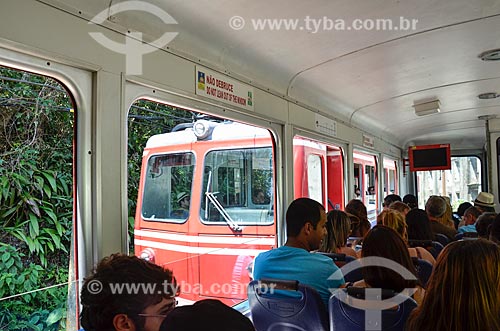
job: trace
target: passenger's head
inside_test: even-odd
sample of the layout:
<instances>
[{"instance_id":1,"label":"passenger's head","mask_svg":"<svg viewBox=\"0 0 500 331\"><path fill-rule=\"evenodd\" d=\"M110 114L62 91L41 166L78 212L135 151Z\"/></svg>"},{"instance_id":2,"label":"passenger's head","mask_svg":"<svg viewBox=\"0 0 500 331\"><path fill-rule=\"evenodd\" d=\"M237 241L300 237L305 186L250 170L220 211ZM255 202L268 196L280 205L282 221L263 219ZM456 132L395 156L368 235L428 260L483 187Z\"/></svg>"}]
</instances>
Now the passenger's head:
<instances>
[{"instance_id":1,"label":"passenger's head","mask_svg":"<svg viewBox=\"0 0 500 331\"><path fill-rule=\"evenodd\" d=\"M177 285L171 271L136 257L119 254L114 254L100 261L92 275L86 278L82 288L81 297L82 310L81 317L82 327L87 331L100 331L129 330L157 331L163 319L157 315L165 315L175 307L175 295L177 291ZM131 286L140 286L137 284L147 284L153 291L148 290L144 287L138 291L127 291L126 285Z\"/></svg>"},{"instance_id":2,"label":"passenger's head","mask_svg":"<svg viewBox=\"0 0 500 331\"><path fill-rule=\"evenodd\" d=\"M324 207L318 202L309 198L298 198L291 203L286 213L287 235L289 237L297 237L301 236L301 240L305 240L309 246L310 250L315 250L319 248L321 243L326 235L326 216Z\"/></svg>"},{"instance_id":3,"label":"passenger's head","mask_svg":"<svg viewBox=\"0 0 500 331\"><path fill-rule=\"evenodd\" d=\"M407 240L407 227L404 216L399 212L395 210L390 209L386 209L381 212L377 217L377 225L383 225L391 228L395 230L403 239Z\"/></svg>"},{"instance_id":4,"label":"passenger's head","mask_svg":"<svg viewBox=\"0 0 500 331\"><path fill-rule=\"evenodd\" d=\"M393 202L398 201L402 201L401 197L399 195L395 194L389 194L384 198L383 205L384 208L389 208L389 207Z\"/></svg>"},{"instance_id":5,"label":"passenger's head","mask_svg":"<svg viewBox=\"0 0 500 331\"><path fill-rule=\"evenodd\" d=\"M404 216L409 212L410 208L406 203L400 201L396 201L392 203L391 203L389 207L389 209L398 211L399 212Z\"/></svg>"},{"instance_id":6,"label":"passenger's head","mask_svg":"<svg viewBox=\"0 0 500 331\"><path fill-rule=\"evenodd\" d=\"M261 189L255 189L253 193L253 202L256 204L265 204L266 202L266 197L264 191Z\"/></svg>"},{"instance_id":7,"label":"passenger's head","mask_svg":"<svg viewBox=\"0 0 500 331\"><path fill-rule=\"evenodd\" d=\"M363 241L362 253L362 257L382 257L394 261L411 272L415 277L409 280L404 279L401 274L385 267L377 266L363 267L362 271L365 282L371 287L377 288L390 289L400 292L405 288L414 288L417 284L416 271L410 256L406 245L401 236L394 230L386 226L378 225L368 232Z\"/></svg>"},{"instance_id":8,"label":"passenger's head","mask_svg":"<svg viewBox=\"0 0 500 331\"><path fill-rule=\"evenodd\" d=\"M446 201L445 208L446 206L445 212L442 216L436 219L439 222L447 226L454 228L454 224L452 214L452 208L450 202L450 197L446 196L441 197Z\"/></svg>"},{"instance_id":9,"label":"passenger's head","mask_svg":"<svg viewBox=\"0 0 500 331\"><path fill-rule=\"evenodd\" d=\"M375 193L375 187L373 186L369 186L368 189L368 194L370 195L374 195Z\"/></svg>"},{"instance_id":10,"label":"passenger's head","mask_svg":"<svg viewBox=\"0 0 500 331\"><path fill-rule=\"evenodd\" d=\"M465 211L463 216L464 216L465 225L474 225L477 219L481 214L482 212L476 207L470 207Z\"/></svg>"},{"instance_id":11,"label":"passenger's head","mask_svg":"<svg viewBox=\"0 0 500 331\"><path fill-rule=\"evenodd\" d=\"M184 209L189 209L190 201L190 196L188 193L184 192L180 192L177 196L177 201L180 207Z\"/></svg>"},{"instance_id":12,"label":"passenger's head","mask_svg":"<svg viewBox=\"0 0 500 331\"><path fill-rule=\"evenodd\" d=\"M426 212L430 220L436 220L442 217L446 212L447 204L444 198L440 196L431 196L427 201L425 207Z\"/></svg>"},{"instance_id":13,"label":"passenger's head","mask_svg":"<svg viewBox=\"0 0 500 331\"><path fill-rule=\"evenodd\" d=\"M412 194L408 194L404 196L402 201L407 204L410 208L411 209L419 208L418 207L418 202L416 196Z\"/></svg>"},{"instance_id":14,"label":"passenger's head","mask_svg":"<svg viewBox=\"0 0 500 331\"><path fill-rule=\"evenodd\" d=\"M220 301L211 299L207 299L196 302L192 305L178 307L167 316L160 327L160 331L196 331L200 330L209 331L255 331L254 327L251 321L236 310L225 305Z\"/></svg>"},{"instance_id":15,"label":"passenger's head","mask_svg":"<svg viewBox=\"0 0 500 331\"><path fill-rule=\"evenodd\" d=\"M351 199L348 203L345 208L345 212L348 213L352 214L359 218L361 222L361 220L366 220L368 219L366 206L365 206L361 200L355 199Z\"/></svg>"},{"instance_id":16,"label":"passenger's head","mask_svg":"<svg viewBox=\"0 0 500 331\"><path fill-rule=\"evenodd\" d=\"M420 209L411 209L406 216L407 231L409 240L434 240L434 235L431 229L429 220L427 214L424 210Z\"/></svg>"},{"instance_id":17,"label":"passenger's head","mask_svg":"<svg viewBox=\"0 0 500 331\"><path fill-rule=\"evenodd\" d=\"M489 237L489 227L493 222L495 219L497 215L496 213L488 212L482 214L477 218L475 226L479 237L482 238L488 239Z\"/></svg>"},{"instance_id":18,"label":"passenger's head","mask_svg":"<svg viewBox=\"0 0 500 331\"><path fill-rule=\"evenodd\" d=\"M422 330L500 330L500 271L500 247L495 244L483 239L452 242L447 245L438 257L428 284L423 303L413 311L407 323L407 330L411 331Z\"/></svg>"},{"instance_id":19,"label":"passenger's head","mask_svg":"<svg viewBox=\"0 0 500 331\"><path fill-rule=\"evenodd\" d=\"M497 244L500 244L500 214L498 214L488 229L489 235L489 239Z\"/></svg>"},{"instance_id":20,"label":"passenger's head","mask_svg":"<svg viewBox=\"0 0 500 331\"><path fill-rule=\"evenodd\" d=\"M474 206L478 208L483 212L495 212L494 205L494 195L490 193L486 192L480 192L477 197L474 201Z\"/></svg>"},{"instance_id":21,"label":"passenger's head","mask_svg":"<svg viewBox=\"0 0 500 331\"><path fill-rule=\"evenodd\" d=\"M458 206L457 213L460 217L464 216L465 211L469 208L472 207L472 204L468 202L463 202L465 203L462 203Z\"/></svg>"},{"instance_id":22,"label":"passenger's head","mask_svg":"<svg viewBox=\"0 0 500 331\"><path fill-rule=\"evenodd\" d=\"M345 247L351 230L351 222L349 216L345 212L338 210L332 210L328 212L326 225L327 229L327 235L320 250L324 252L336 253L338 248Z\"/></svg>"}]
</instances>

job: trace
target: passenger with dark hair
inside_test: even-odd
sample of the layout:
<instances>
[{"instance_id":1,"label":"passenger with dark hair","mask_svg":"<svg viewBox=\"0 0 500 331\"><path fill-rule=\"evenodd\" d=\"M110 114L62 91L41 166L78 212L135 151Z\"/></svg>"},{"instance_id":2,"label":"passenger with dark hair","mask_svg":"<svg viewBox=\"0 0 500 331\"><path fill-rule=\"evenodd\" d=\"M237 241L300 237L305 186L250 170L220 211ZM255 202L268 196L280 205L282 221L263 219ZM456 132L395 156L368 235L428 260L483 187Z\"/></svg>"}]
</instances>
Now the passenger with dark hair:
<instances>
[{"instance_id":1,"label":"passenger with dark hair","mask_svg":"<svg viewBox=\"0 0 500 331\"><path fill-rule=\"evenodd\" d=\"M408 247L408 242L407 225L404 216L396 210L386 209L381 212L377 217L377 225L383 225L395 230L403 239L410 255L410 257L414 257L426 260L433 265L436 261L429 251L422 247Z\"/></svg>"},{"instance_id":2,"label":"passenger with dark hair","mask_svg":"<svg viewBox=\"0 0 500 331\"><path fill-rule=\"evenodd\" d=\"M355 199L351 199L345 207L345 212L356 216L360 221L361 222L364 220L368 221L367 209L366 207L361 200Z\"/></svg>"},{"instance_id":3,"label":"passenger with dark hair","mask_svg":"<svg viewBox=\"0 0 500 331\"><path fill-rule=\"evenodd\" d=\"M459 205L456 213L453 214L453 217L456 229L457 228L462 226L466 224L465 223L463 219L464 214L467 209L473 206L472 204L468 202L464 202Z\"/></svg>"},{"instance_id":4,"label":"passenger with dark hair","mask_svg":"<svg viewBox=\"0 0 500 331\"><path fill-rule=\"evenodd\" d=\"M442 234L446 236L450 241L454 240L457 233L455 229L442 223L442 219L447 211L447 202L443 197L439 196L430 196L426 203L425 209L431 224L431 228L434 234Z\"/></svg>"},{"instance_id":5,"label":"passenger with dark hair","mask_svg":"<svg viewBox=\"0 0 500 331\"><path fill-rule=\"evenodd\" d=\"M476 219L480 216L482 212L476 207L469 207L464 213L463 217L464 221L464 225L459 227L458 229L458 233L475 232L477 232L475 225Z\"/></svg>"},{"instance_id":6,"label":"passenger with dark hair","mask_svg":"<svg viewBox=\"0 0 500 331\"><path fill-rule=\"evenodd\" d=\"M375 187L373 186L369 186L368 189L367 194L370 195L374 195L376 194L375 189Z\"/></svg>"},{"instance_id":7,"label":"passenger with dark hair","mask_svg":"<svg viewBox=\"0 0 500 331\"><path fill-rule=\"evenodd\" d=\"M433 241L435 239L431 228L429 219L425 211L419 208L410 210L406 216L407 229L408 235L408 240L429 240Z\"/></svg>"},{"instance_id":8,"label":"passenger with dark hair","mask_svg":"<svg viewBox=\"0 0 500 331\"><path fill-rule=\"evenodd\" d=\"M474 206L478 208L483 212L495 212L494 197L494 195L490 193L486 192L480 192L477 197L474 201Z\"/></svg>"},{"instance_id":9,"label":"passenger with dark hair","mask_svg":"<svg viewBox=\"0 0 500 331\"><path fill-rule=\"evenodd\" d=\"M495 242L496 244L500 244L500 214L498 214L492 223L488 228L489 238L489 240Z\"/></svg>"},{"instance_id":10,"label":"passenger with dark hair","mask_svg":"<svg viewBox=\"0 0 500 331\"><path fill-rule=\"evenodd\" d=\"M418 241L435 241L435 235L433 234L427 214L424 210L416 208L411 210L406 216L406 219L408 238L409 241L413 240ZM428 251L429 251L434 258L439 254L439 249L433 246L430 242L429 246L423 247Z\"/></svg>"},{"instance_id":11,"label":"passenger with dark hair","mask_svg":"<svg viewBox=\"0 0 500 331\"><path fill-rule=\"evenodd\" d=\"M261 189L256 189L253 191L253 195L252 200L254 204L265 204L266 202L266 196L263 190Z\"/></svg>"},{"instance_id":12,"label":"passenger with dark hair","mask_svg":"<svg viewBox=\"0 0 500 331\"><path fill-rule=\"evenodd\" d=\"M426 294L421 305L412 312L406 324L406 331L437 330L451 330L458 331L481 330L500 330L500 247L493 243L482 239L453 242L447 245L439 256L428 284Z\"/></svg>"},{"instance_id":13,"label":"passenger with dark hair","mask_svg":"<svg viewBox=\"0 0 500 331\"><path fill-rule=\"evenodd\" d=\"M394 290L399 293L408 288L417 288L413 298L418 302L420 302L425 291L420 287L415 267L402 237L394 230L386 226L380 225L376 225L365 237L361 253L362 258L371 257L381 257L391 260L395 262L415 276L413 279L405 279L400 273L383 266L371 266L362 268L362 272L364 279L355 283L354 286L388 289Z\"/></svg>"},{"instance_id":14,"label":"passenger with dark hair","mask_svg":"<svg viewBox=\"0 0 500 331\"><path fill-rule=\"evenodd\" d=\"M177 290L177 285L171 271L137 257L120 254L114 254L103 259L97 266L95 270L89 277L85 278L81 293L82 310L81 315L81 324L85 331L123 331L128 330L157 331L165 316L175 308L176 302L175 297ZM126 285L145 289L142 291L129 291ZM147 290L143 287L136 287L144 283L150 288L154 288L154 291ZM117 288L124 290L117 293Z\"/></svg>"},{"instance_id":15,"label":"passenger with dark hair","mask_svg":"<svg viewBox=\"0 0 500 331\"><path fill-rule=\"evenodd\" d=\"M371 224L368 220L367 209L363 202L357 199L353 199L348 202L345 208L345 212L357 218L358 222L357 222L350 216L352 226L351 227L351 232L350 236L353 237L363 238L368 232L371 228ZM357 240L351 244L354 248L357 244L361 244L361 240Z\"/></svg>"},{"instance_id":16,"label":"passenger with dark hair","mask_svg":"<svg viewBox=\"0 0 500 331\"><path fill-rule=\"evenodd\" d=\"M411 209L419 208L418 207L418 202L416 196L412 194L406 194L403 198L402 202L406 203L410 208Z\"/></svg>"},{"instance_id":17,"label":"passenger with dark hair","mask_svg":"<svg viewBox=\"0 0 500 331\"><path fill-rule=\"evenodd\" d=\"M160 327L160 331L197 331L201 330L206 331L254 331L255 329L251 321L239 312L217 300L209 299L196 302L192 305L184 306L176 308L167 316Z\"/></svg>"},{"instance_id":18,"label":"passenger with dark hair","mask_svg":"<svg viewBox=\"0 0 500 331\"><path fill-rule=\"evenodd\" d=\"M399 201L401 202L402 200L400 196L396 194L389 194L384 198L383 205L384 209L389 208L390 205L394 202Z\"/></svg>"},{"instance_id":19,"label":"passenger with dark hair","mask_svg":"<svg viewBox=\"0 0 500 331\"><path fill-rule=\"evenodd\" d=\"M489 228L495 219L497 215L496 213L488 212L481 214L478 218L475 225L476 226L476 230L478 234L478 237L486 239L489 239Z\"/></svg>"},{"instance_id":20,"label":"passenger with dark hair","mask_svg":"<svg viewBox=\"0 0 500 331\"><path fill-rule=\"evenodd\" d=\"M297 280L301 283L312 287L317 290L327 307L331 289L337 288L344 284L344 279L340 273L340 278L330 279L333 273L339 270L329 257L319 254L309 253L319 249L327 233L326 226L326 214L323 206L316 201L308 198L300 198L293 201L286 212L287 240L284 246L260 254L255 258L254 269L254 279L271 278L289 280Z\"/></svg>"},{"instance_id":21,"label":"passenger with dark hair","mask_svg":"<svg viewBox=\"0 0 500 331\"><path fill-rule=\"evenodd\" d=\"M338 210L331 210L327 215L327 220L326 224L327 230L327 235L320 249L320 251L328 253L339 253L348 255L357 258L357 254L351 247L347 247L347 240L351 232L351 222L349 216L345 212Z\"/></svg>"}]
</instances>

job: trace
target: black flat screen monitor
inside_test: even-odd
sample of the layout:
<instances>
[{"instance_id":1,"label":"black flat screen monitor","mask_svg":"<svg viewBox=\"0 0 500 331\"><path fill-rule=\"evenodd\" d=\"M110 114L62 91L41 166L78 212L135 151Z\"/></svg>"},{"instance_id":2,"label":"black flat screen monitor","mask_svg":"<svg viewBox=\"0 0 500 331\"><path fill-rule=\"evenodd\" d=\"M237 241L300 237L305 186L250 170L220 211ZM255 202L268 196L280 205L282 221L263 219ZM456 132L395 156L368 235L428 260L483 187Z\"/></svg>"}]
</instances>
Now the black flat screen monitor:
<instances>
[{"instance_id":1,"label":"black flat screen monitor","mask_svg":"<svg viewBox=\"0 0 500 331\"><path fill-rule=\"evenodd\" d=\"M419 171L440 170L444 170L451 169L451 165L450 144L439 144L437 145L430 145L414 146L410 146L408 151L409 155L410 171Z\"/></svg>"}]
</instances>

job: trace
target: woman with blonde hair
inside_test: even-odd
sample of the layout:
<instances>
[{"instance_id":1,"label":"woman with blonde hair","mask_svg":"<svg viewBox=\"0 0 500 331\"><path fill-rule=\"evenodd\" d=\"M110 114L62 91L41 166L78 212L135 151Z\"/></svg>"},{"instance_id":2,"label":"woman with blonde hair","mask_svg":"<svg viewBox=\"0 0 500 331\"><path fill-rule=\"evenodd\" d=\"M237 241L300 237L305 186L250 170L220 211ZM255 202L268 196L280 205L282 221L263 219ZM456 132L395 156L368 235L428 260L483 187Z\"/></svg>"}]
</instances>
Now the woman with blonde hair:
<instances>
[{"instance_id":1,"label":"woman with blonde hair","mask_svg":"<svg viewBox=\"0 0 500 331\"><path fill-rule=\"evenodd\" d=\"M500 247L493 243L483 239L453 242L447 245L439 256L430 279L424 299L421 305L414 310L407 321L407 331L434 330L452 330L456 331L477 330L500 330L500 269Z\"/></svg>"},{"instance_id":2,"label":"woman with blonde hair","mask_svg":"<svg viewBox=\"0 0 500 331\"><path fill-rule=\"evenodd\" d=\"M445 212L438 220L441 224L445 225L455 230L455 226L453 220L453 214L450 199L448 196L442 196L442 197L446 202L446 208Z\"/></svg>"},{"instance_id":3,"label":"woman with blonde hair","mask_svg":"<svg viewBox=\"0 0 500 331\"><path fill-rule=\"evenodd\" d=\"M321 246L320 251L330 253L342 253L356 258L357 256L355 251L351 248L346 246L349 235L351 231L351 222L349 216L345 212L338 210L331 210L327 215L327 220L326 224L327 230L327 237L323 241L322 248Z\"/></svg>"},{"instance_id":4,"label":"woman with blonde hair","mask_svg":"<svg viewBox=\"0 0 500 331\"><path fill-rule=\"evenodd\" d=\"M391 209L386 209L381 212L377 217L377 225L384 225L393 229L402 237L406 245L408 244L408 240L407 225L404 216L399 212L395 210ZM408 251L411 257L415 257L429 261L434 266L435 260L431 253L422 247L418 247L412 248L408 247Z\"/></svg>"},{"instance_id":5,"label":"woman with blonde hair","mask_svg":"<svg viewBox=\"0 0 500 331\"><path fill-rule=\"evenodd\" d=\"M410 211L410 207L405 203L400 201L395 201L389 205L389 209L395 210L399 212L405 216Z\"/></svg>"}]
</instances>

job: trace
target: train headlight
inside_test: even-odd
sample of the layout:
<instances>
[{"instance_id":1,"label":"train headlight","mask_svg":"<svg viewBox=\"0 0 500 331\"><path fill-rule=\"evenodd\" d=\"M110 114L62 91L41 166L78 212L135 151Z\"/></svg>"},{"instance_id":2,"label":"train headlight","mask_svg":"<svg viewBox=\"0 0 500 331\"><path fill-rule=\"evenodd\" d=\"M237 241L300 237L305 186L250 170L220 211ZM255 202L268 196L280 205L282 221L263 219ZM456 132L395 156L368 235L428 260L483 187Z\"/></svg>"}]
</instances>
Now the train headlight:
<instances>
[{"instance_id":1,"label":"train headlight","mask_svg":"<svg viewBox=\"0 0 500 331\"><path fill-rule=\"evenodd\" d=\"M199 140L201 140L206 138L210 135L212 127L209 121L203 120L199 120L194 123L193 128L194 133Z\"/></svg>"},{"instance_id":2,"label":"train headlight","mask_svg":"<svg viewBox=\"0 0 500 331\"><path fill-rule=\"evenodd\" d=\"M155 254L154 250L150 248L147 248L142 251L141 252L139 256L141 259L154 263L155 261Z\"/></svg>"}]
</instances>

